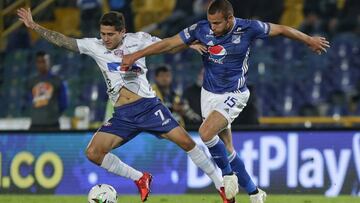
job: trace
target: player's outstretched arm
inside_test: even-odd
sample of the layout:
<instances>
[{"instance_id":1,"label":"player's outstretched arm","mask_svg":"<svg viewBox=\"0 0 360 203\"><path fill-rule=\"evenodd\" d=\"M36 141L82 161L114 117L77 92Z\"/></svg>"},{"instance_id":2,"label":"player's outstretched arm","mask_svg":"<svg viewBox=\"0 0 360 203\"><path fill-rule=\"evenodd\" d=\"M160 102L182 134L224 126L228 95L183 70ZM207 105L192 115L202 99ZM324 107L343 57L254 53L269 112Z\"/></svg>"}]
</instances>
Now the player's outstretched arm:
<instances>
[{"instance_id":1,"label":"player's outstretched arm","mask_svg":"<svg viewBox=\"0 0 360 203\"><path fill-rule=\"evenodd\" d=\"M291 39L297 40L302 42L306 44L310 49L318 54L321 54L322 52L326 52L326 49L330 47L330 43L325 39L327 38L316 36L310 36L300 31L290 27L282 25L274 24L270 24L270 31L269 35L271 36L275 36L282 35Z\"/></svg>"},{"instance_id":2,"label":"player's outstretched arm","mask_svg":"<svg viewBox=\"0 0 360 203\"><path fill-rule=\"evenodd\" d=\"M122 61L122 67L128 67L132 65L135 61L143 57L159 54L171 52L174 50L180 49L186 43L184 43L179 35L175 35L175 36L168 38L163 39L163 40L153 44L143 49L128 55L124 55Z\"/></svg>"},{"instance_id":3,"label":"player's outstretched arm","mask_svg":"<svg viewBox=\"0 0 360 203\"><path fill-rule=\"evenodd\" d=\"M76 39L69 37L66 36L62 34L45 28L41 26L35 22L33 20L30 8L24 9L26 8L21 8L17 10L17 15L19 16L19 20L23 22L25 26L35 31L42 37L48 41L60 47L63 47L67 49L72 51L79 52L79 50L77 44Z\"/></svg>"},{"instance_id":4,"label":"player's outstretched arm","mask_svg":"<svg viewBox=\"0 0 360 203\"><path fill-rule=\"evenodd\" d=\"M189 45L185 44L179 46L169 51L172 54L182 51L188 48L190 48L196 51L200 54L202 55L203 54L207 52L207 47L203 44L197 41L194 41L193 43Z\"/></svg>"}]
</instances>

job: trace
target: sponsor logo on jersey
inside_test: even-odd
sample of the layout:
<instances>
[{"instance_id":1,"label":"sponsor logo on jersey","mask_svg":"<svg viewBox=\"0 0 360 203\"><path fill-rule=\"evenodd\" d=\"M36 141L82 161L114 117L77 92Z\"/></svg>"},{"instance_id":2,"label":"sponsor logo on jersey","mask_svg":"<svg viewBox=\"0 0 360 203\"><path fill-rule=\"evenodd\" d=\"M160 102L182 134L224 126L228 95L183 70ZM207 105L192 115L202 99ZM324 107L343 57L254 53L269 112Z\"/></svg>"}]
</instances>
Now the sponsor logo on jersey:
<instances>
[{"instance_id":1,"label":"sponsor logo on jersey","mask_svg":"<svg viewBox=\"0 0 360 203\"><path fill-rule=\"evenodd\" d=\"M111 72L115 72L120 71L120 67L121 63L117 62L113 62L111 63L107 63L108 70Z\"/></svg>"},{"instance_id":2,"label":"sponsor logo on jersey","mask_svg":"<svg viewBox=\"0 0 360 203\"><path fill-rule=\"evenodd\" d=\"M215 62L213 63L223 64L223 61L227 54L227 52L225 48L223 46L219 45L214 45L216 46L210 46L208 49L209 56L209 60Z\"/></svg>"},{"instance_id":3,"label":"sponsor logo on jersey","mask_svg":"<svg viewBox=\"0 0 360 203\"><path fill-rule=\"evenodd\" d=\"M138 44L134 44L126 46L126 48L133 48L138 46Z\"/></svg>"},{"instance_id":4,"label":"sponsor logo on jersey","mask_svg":"<svg viewBox=\"0 0 360 203\"><path fill-rule=\"evenodd\" d=\"M122 67L121 66L120 71L124 71L126 72L130 71L136 73L141 73L142 70L141 67L136 64L134 64L130 67Z\"/></svg>"},{"instance_id":5,"label":"sponsor logo on jersey","mask_svg":"<svg viewBox=\"0 0 360 203\"><path fill-rule=\"evenodd\" d=\"M141 67L136 64L134 64L130 67L121 67L121 63L119 62L114 62L110 63L107 63L108 70L111 72L117 72L121 71L124 72L141 73L142 71Z\"/></svg>"}]
</instances>

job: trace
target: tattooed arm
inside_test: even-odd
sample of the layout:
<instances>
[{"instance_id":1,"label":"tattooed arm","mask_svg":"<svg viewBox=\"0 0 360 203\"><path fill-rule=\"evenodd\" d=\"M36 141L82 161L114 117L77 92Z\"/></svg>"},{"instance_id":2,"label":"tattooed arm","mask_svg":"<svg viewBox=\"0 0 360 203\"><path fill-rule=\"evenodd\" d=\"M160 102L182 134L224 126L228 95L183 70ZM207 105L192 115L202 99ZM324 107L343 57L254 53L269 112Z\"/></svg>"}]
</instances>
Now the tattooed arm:
<instances>
[{"instance_id":1,"label":"tattooed arm","mask_svg":"<svg viewBox=\"0 0 360 203\"><path fill-rule=\"evenodd\" d=\"M79 52L79 50L77 44L76 39L69 37L66 36L60 33L50 30L47 29L37 24L36 23L33 29L35 31L45 39L50 42L60 47L63 47L67 49L72 51Z\"/></svg>"},{"instance_id":2,"label":"tattooed arm","mask_svg":"<svg viewBox=\"0 0 360 203\"><path fill-rule=\"evenodd\" d=\"M77 44L76 39L69 37L66 36L58 32L47 29L41 26L35 22L33 20L30 8L27 9L21 8L17 10L17 15L19 16L19 20L23 22L25 25L27 27L34 30L35 31L42 37L48 41L60 47L63 47L67 49L72 51L79 52L79 50Z\"/></svg>"}]
</instances>

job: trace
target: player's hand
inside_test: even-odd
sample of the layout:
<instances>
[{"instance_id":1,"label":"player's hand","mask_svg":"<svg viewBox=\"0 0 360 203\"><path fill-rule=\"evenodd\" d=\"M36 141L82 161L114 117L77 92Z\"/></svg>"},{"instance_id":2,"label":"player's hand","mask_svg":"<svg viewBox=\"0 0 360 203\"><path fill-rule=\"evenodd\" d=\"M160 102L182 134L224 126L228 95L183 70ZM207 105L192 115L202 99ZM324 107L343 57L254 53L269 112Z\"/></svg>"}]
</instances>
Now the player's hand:
<instances>
[{"instance_id":1,"label":"player's hand","mask_svg":"<svg viewBox=\"0 0 360 203\"><path fill-rule=\"evenodd\" d=\"M122 59L121 67L123 68L127 68L130 67L134 64L136 60L133 54L127 54L129 55L124 55Z\"/></svg>"},{"instance_id":2,"label":"player's hand","mask_svg":"<svg viewBox=\"0 0 360 203\"><path fill-rule=\"evenodd\" d=\"M327 39L323 37L319 37L315 36L317 37L311 37L311 38L308 44L309 48L316 53L320 55L324 52L326 53L327 51L326 49L330 47L330 45L329 41L325 40Z\"/></svg>"},{"instance_id":3,"label":"player's hand","mask_svg":"<svg viewBox=\"0 0 360 203\"><path fill-rule=\"evenodd\" d=\"M202 55L207 52L207 47L203 44L198 41L193 42L189 47L190 47L190 48L195 50Z\"/></svg>"},{"instance_id":4,"label":"player's hand","mask_svg":"<svg viewBox=\"0 0 360 203\"><path fill-rule=\"evenodd\" d=\"M19 20L23 22L24 23L26 27L33 29L36 25L36 24L33 20L30 8L24 9L26 8L19 8L21 9L17 9L17 15L19 16Z\"/></svg>"}]
</instances>

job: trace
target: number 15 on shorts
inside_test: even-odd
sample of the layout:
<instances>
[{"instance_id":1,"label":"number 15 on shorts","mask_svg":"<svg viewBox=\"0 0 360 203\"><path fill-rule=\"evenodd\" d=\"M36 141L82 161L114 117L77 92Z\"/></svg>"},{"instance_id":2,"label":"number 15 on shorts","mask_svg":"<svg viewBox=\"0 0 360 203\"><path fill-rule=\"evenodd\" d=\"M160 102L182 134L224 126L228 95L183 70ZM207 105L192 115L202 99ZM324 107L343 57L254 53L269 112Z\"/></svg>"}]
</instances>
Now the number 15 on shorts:
<instances>
[{"instance_id":1,"label":"number 15 on shorts","mask_svg":"<svg viewBox=\"0 0 360 203\"><path fill-rule=\"evenodd\" d=\"M226 100L223 102L226 104L231 108L235 106L237 99L233 97L229 96L228 96Z\"/></svg>"}]
</instances>

